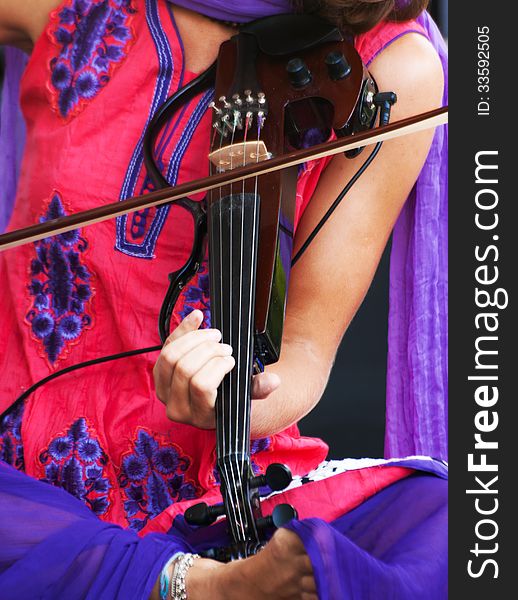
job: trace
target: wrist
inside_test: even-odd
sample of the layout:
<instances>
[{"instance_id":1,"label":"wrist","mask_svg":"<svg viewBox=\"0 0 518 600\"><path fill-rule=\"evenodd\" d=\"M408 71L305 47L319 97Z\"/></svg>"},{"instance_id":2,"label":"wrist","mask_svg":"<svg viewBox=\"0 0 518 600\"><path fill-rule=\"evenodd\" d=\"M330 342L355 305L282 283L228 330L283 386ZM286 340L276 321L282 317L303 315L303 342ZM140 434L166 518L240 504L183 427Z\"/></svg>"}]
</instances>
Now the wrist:
<instances>
[{"instance_id":1,"label":"wrist","mask_svg":"<svg viewBox=\"0 0 518 600\"><path fill-rule=\"evenodd\" d=\"M233 596L231 592L234 590L232 583L227 576L229 568L233 563L223 564L212 560L204 559L196 559L191 567L188 571L185 578L185 586L188 600L221 600L230 600Z\"/></svg>"}]
</instances>

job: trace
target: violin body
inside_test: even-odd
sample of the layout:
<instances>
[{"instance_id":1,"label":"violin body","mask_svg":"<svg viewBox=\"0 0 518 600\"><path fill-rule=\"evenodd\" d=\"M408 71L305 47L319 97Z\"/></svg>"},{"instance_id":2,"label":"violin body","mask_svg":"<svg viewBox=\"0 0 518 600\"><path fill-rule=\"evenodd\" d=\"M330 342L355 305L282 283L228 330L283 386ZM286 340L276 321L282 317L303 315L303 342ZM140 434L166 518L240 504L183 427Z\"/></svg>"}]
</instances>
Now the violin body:
<instances>
[{"instance_id":1,"label":"violin body","mask_svg":"<svg viewBox=\"0 0 518 600\"><path fill-rule=\"evenodd\" d=\"M220 148L238 147L244 140L246 112L250 110L256 119L246 133L248 141L257 137L257 115L262 110L266 116L259 136L268 154L264 158L281 155L294 146L303 143L305 132L317 129L327 138L333 129L337 135L348 135L373 125L376 112L375 106L370 109L363 99L376 91L375 85L353 46L344 41L338 29L321 19L307 15L282 15L263 19L243 28L237 36L222 44L218 58L215 88L214 125L218 134L214 138L211 149L214 154ZM271 364L279 359L293 241L297 166L279 172L268 174L247 182L244 189L256 191L261 196L260 232L255 313L255 355L262 365ZM343 56L348 69L346 76L332 79L326 59L331 55ZM293 63L305 64L308 82L294 83L296 77L288 70ZM220 171L247 164L254 159L235 156L233 164L213 165ZM233 114L237 109L240 114L242 127L232 132L222 121L226 116L232 125ZM231 190L223 188L222 195ZM246 102L247 95L253 102Z\"/></svg>"},{"instance_id":2,"label":"violin body","mask_svg":"<svg viewBox=\"0 0 518 600\"><path fill-rule=\"evenodd\" d=\"M222 342L232 345L236 365L219 386L216 405L217 467L220 477L223 506L211 507L199 504L186 511L185 518L193 524L210 524L219 516L226 514L233 546L210 555L223 560L245 557L256 552L264 542L264 529L281 524L296 517L296 510L287 505L278 505L271 517L262 517L258 489L266 484L272 489L284 489L292 479L289 470L282 465L271 465L264 477L253 477L250 458L250 426L252 373L279 360L293 244L297 177L297 166L210 190L206 198L212 326L222 331ZM350 135L356 130L372 126L377 112L372 100L376 87L353 47L345 42L337 29L324 21L305 15L282 15L261 20L243 28L240 33L221 45L218 57L213 108L213 133L209 157L212 173L220 173L282 155L295 145L302 145L307 131L318 129L326 139L333 129L337 135Z\"/></svg>"}]
</instances>

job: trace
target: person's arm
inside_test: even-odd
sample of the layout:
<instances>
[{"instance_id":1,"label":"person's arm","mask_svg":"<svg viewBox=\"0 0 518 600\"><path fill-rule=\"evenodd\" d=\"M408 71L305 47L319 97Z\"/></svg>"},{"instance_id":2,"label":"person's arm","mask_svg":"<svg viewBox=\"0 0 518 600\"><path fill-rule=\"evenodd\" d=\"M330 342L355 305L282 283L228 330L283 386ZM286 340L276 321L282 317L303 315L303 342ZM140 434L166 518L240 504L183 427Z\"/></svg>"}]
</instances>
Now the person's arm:
<instances>
[{"instance_id":1,"label":"person's arm","mask_svg":"<svg viewBox=\"0 0 518 600\"><path fill-rule=\"evenodd\" d=\"M293 269L291 274L281 360L267 369L279 376L283 384L265 400L254 403L252 430L254 436L262 436L278 431L301 418L316 405L326 385L339 343L368 290L395 222L425 162L435 132L430 130L385 143L376 159L354 186ZM373 61L370 70L381 91L395 91L399 99L392 111L391 122L441 106L444 81L442 69L438 56L425 38L417 34L408 34L393 43ZM346 184L372 151L372 146L352 161L338 154L325 171L296 231L295 253Z\"/></svg>"},{"instance_id":2,"label":"person's arm","mask_svg":"<svg viewBox=\"0 0 518 600\"><path fill-rule=\"evenodd\" d=\"M256 438L273 434L298 421L314 407L322 395L341 339L368 290L389 235L426 159L434 131L426 131L385 143L377 158L355 185L293 269L290 279L286 316L280 360L254 379L254 397L262 399L253 403L252 436ZM168 416L173 420L207 428L214 427L213 407L217 388L223 377L233 366L229 348L220 343L211 331L196 331L201 323L201 313L195 310L170 337L155 366L155 380L158 397L167 405ZM444 83L442 69L438 56L425 38L417 34L409 34L396 41L376 57L369 69L382 91L395 91L399 99L392 112L393 121L438 107L441 103ZM345 185L365 160L372 147L353 160L336 156L325 171L298 227L295 242L295 253Z\"/></svg>"},{"instance_id":3,"label":"person's arm","mask_svg":"<svg viewBox=\"0 0 518 600\"><path fill-rule=\"evenodd\" d=\"M30 53L35 42L43 30L48 19L49 12L59 5L61 0L0 0L0 45L9 45L17 47L28 53Z\"/></svg>"}]
</instances>

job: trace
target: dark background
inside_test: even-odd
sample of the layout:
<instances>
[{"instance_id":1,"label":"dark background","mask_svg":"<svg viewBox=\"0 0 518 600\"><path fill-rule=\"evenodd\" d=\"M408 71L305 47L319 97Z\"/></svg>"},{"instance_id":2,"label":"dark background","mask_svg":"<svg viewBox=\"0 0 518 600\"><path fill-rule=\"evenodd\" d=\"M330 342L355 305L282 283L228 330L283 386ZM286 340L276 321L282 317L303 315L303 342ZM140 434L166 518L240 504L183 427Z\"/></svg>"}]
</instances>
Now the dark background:
<instances>
[{"instance_id":1,"label":"dark background","mask_svg":"<svg viewBox=\"0 0 518 600\"><path fill-rule=\"evenodd\" d=\"M330 445L330 458L374 456L383 456L385 411L385 394L387 343L388 293L389 271L389 247L387 247L371 287L365 300L343 339L325 394L314 411L300 423L301 434L321 437ZM448 27L447 0L432 0L429 10L446 36ZM0 89L1 93L2 60L0 47Z\"/></svg>"}]
</instances>

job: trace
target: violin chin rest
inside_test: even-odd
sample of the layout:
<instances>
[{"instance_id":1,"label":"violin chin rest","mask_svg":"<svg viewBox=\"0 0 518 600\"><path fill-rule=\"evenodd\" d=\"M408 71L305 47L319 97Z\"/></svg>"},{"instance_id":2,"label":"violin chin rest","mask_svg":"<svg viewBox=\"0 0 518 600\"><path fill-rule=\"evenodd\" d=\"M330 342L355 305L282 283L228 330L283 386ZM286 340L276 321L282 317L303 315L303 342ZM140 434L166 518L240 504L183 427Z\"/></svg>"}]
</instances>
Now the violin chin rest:
<instances>
[{"instance_id":1,"label":"violin chin rest","mask_svg":"<svg viewBox=\"0 0 518 600\"><path fill-rule=\"evenodd\" d=\"M326 42L333 42L344 41L338 28L324 19L311 14L280 14L256 20L241 27L240 34L248 34L255 37L258 47L264 54L272 56L284 56L312 48Z\"/></svg>"}]
</instances>

